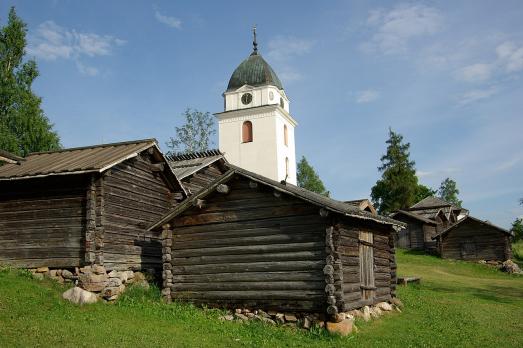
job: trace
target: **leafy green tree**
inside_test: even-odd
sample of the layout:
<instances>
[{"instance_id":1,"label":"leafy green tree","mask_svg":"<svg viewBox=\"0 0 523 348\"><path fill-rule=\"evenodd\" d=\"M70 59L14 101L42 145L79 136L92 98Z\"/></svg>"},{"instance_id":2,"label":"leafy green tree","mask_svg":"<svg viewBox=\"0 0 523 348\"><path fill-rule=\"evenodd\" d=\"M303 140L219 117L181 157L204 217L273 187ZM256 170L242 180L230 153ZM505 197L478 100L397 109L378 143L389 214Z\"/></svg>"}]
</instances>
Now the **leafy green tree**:
<instances>
[{"instance_id":1,"label":"leafy green tree","mask_svg":"<svg viewBox=\"0 0 523 348\"><path fill-rule=\"evenodd\" d=\"M446 179L442 181L438 192L439 197L448 202L453 204L458 207L461 207L462 201L458 197L459 191L456 182L450 178L446 178Z\"/></svg>"},{"instance_id":2,"label":"leafy green tree","mask_svg":"<svg viewBox=\"0 0 523 348\"><path fill-rule=\"evenodd\" d=\"M418 184L415 201L416 202L418 202L427 197L433 196L437 194L437 191L429 187L422 184Z\"/></svg>"},{"instance_id":3,"label":"leafy green tree","mask_svg":"<svg viewBox=\"0 0 523 348\"><path fill-rule=\"evenodd\" d=\"M32 92L32 84L39 74L35 60L24 61L26 41L26 25L17 15L13 6L9 13L7 25L0 28L0 148L18 155L24 156L31 152L58 149L60 145L59 138L40 106L42 100Z\"/></svg>"},{"instance_id":4,"label":"leafy green tree","mask_svg":"<svg viewBox=\"0 0 523 348\"><path fill-rule=\"evenodd\" d=\"M301 159L297 165L297 182L298 186L306 189L329 197L329 191L327 191L322 181L312 166L311 166L303 155Z\"/></svg>"},{"instance_id":5,"label":"leafy green tree","mask_svg":"<svg viewBox=\"0 0 523 348\"><path fill-rule=\"evenodd\" d=\"M174 154L188 152L199 152L208 150L213 143L212 137L216 134L216 130L214 126L214 120L209 112L202 112L188 108L181 114L185 119L185 124L180 127L175 127L176 131L176 137L171 137L169 141L165 144L169 147L171 154Z\"/></svg>"},{"instance_id":6,"label":"leafy green tree","mask_svg":"<svg viewBox=\"0 0 523 348\"><path fill-rule=\"evenodd\" d=\"M513 232L514 236L514 242L519 242L517 241L523 240L523 219L519 218L512 223L511 231Z\"/></svg>"},{"instance_id":7,"label":"leafy green tree","mask_svg":"<svg viewBox=\"0 0 523 348\"><path fill-rule=\"evenodd\" d=\"M371 193L372 202L381 214L387 214L402 209L408 208L416 202L417 195L419 191L418 186L418 180L415 169L415 162L410 160L410 143L403 143L403 136L394 132L389 127L389 138L386 142L387 146L387 153L381 157L382 165L377 169L382 173L382 177L376 183L372 188Z\"/></svg>"}]
</instances>

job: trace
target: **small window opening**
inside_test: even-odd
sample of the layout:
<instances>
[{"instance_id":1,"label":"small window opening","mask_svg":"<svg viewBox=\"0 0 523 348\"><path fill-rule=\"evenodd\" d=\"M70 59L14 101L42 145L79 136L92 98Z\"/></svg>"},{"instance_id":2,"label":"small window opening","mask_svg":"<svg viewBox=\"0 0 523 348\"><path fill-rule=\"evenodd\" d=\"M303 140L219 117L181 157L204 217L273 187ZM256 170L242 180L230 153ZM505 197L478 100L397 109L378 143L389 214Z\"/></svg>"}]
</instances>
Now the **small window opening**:
<instances>
[{"instance_id":1,"label":"small window opening","mask_svg":"<svg viewBox=\"0 0 523 348\"><path fill-rule=\"evenodd\" d=\"M288 130L286 125L284 125L284 143L287 147L288 145Z\"/></svg>"},{"instance_id":2,"label":"small window opening","mask_svg":"<svg viewBox=\"0 0 523 348\"><path fill-rule=\"evenodd\" d=\"M252 142L253 140L253 134L252 123L249 121L245 121L242 126L242 142L245 143Z\"/></svg>"}]
</instances>

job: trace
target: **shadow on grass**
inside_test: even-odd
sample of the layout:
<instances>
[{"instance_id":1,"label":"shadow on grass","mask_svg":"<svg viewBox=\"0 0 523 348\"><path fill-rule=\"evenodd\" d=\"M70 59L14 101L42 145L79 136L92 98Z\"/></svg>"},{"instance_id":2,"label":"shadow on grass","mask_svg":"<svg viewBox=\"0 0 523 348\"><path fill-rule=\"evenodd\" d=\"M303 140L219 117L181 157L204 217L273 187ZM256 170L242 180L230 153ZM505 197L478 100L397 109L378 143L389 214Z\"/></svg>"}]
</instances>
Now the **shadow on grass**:
<instances>
[{"instance_id":1,"label":"shadow on grass","mask_svg":"<svg viewBox=\"0 0 523 348\"><path fill-rule=\"evenodd\" d=\"M467 294L486 301L508 304L520 303L523 298L523 289L515 287L507 287L494 285L490 285L485 288L468 287L460 286L459 288L442 286L431 286L429 290L433 291L454 294Z\"/></svg>"}]
</instances>

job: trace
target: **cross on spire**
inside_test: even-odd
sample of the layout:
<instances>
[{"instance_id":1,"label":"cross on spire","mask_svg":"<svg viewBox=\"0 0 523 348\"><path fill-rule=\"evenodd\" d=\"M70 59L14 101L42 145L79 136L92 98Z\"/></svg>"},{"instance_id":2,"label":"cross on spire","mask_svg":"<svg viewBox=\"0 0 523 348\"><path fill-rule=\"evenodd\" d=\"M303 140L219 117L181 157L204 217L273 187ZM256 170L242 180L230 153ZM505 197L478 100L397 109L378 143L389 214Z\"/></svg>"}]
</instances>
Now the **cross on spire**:
<instances>
[{"instance_id":1,"label":"cross on spire","mask_svg":"<svg viewBox=\"0 0 523 348\"><path fill-rule=\"evenodd\" d=\"M253 53L251 54L257 54L258 49L257 48L257 44L258 46L256 39L256 23L253 27Z\"/></svg>"}]
</instances>

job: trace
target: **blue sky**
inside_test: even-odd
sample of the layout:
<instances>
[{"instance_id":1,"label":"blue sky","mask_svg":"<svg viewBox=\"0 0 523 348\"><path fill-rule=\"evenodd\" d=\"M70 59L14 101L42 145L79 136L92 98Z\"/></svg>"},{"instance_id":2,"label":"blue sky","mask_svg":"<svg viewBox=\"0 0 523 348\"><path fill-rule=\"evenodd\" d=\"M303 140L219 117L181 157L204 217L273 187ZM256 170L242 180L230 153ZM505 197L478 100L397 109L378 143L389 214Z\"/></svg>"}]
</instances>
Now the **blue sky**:
<instances>
[{"instance_id":1,"label":"blue sky","mask_svg":"<svg viewBox=\"0 0 523 348\"><path fill-rule=\"evenodd\" d=\"M304 154L314 166L335 198L345 200L369 196L370 189L378 178L379 159L385 150L388 127L402 134L411 145L411 155L422 183L436 188L447 175L456 180L465 206L476 216L506 227L523 212L517 201L523 194L523 5L520 1L432 1L410 2L374 1L271 1L257 2L235 1L6 1L0 2L0 22L4 25L9 6L16 6L18 13L28 24L28 55L37 59L41 74L34 86L35 92L43 98L43 107L67 147L152 137L157 138L162 148L182 120L180 115L187 106L212 113L223 111L222 94L234 69L251 51L251 26L257 23L260 52L277 72L291 101L291 113L299 123L296 133L297 158Z\"/></svg>"}]
</instances>

